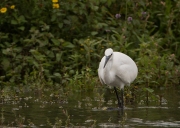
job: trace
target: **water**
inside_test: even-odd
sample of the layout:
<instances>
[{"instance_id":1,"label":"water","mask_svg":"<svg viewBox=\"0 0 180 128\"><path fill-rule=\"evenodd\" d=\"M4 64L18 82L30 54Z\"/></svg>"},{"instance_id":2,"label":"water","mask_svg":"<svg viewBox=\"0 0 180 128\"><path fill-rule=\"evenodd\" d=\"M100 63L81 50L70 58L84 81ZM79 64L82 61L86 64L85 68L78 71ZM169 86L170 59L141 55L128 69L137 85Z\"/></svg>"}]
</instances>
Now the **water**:
<instances>
[{"instance_id":1,"label":"water","mask_svg":"<svg viewBox=\"0 0 180 128\"><path fill-rule=\"evenodd\" d=\"M67 93L67 98L58 95L54 96L50 93L40 97L33 95L29 95L25 97L18 97L13 100L8 99L4 101L0 104L1 112L0 126L17 127L50 127L57 126L66 127L64 126L73 127L86 127L109 128L123 127L126 128L147 128L176 127L180 127L180 93L179 89L175 88L159 90L155 92L155 93L163 96L161 106L158 102L147 105L143 104L135 104L133 105L127 104L123 111L117 109L116 98L114 92L113 94L111 89L106 89L102 90L98 89L93 91L85 92L71 92Z\"/></svg>"}]
</instances>

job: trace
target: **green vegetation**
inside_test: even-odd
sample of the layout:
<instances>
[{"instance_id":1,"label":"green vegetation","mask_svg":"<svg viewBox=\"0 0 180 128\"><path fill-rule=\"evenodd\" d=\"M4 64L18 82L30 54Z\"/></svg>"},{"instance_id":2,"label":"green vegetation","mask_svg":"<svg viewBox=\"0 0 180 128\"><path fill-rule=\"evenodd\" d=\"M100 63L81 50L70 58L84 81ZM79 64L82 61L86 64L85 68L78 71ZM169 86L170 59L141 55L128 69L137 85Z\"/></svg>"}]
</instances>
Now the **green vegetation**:
<instances>
[{"instance_id":1,"label":"green vegetation","mask_svg":"<svg viewBox=\"0 0 180 128\"><path fill-rule=\"evenodd\" d=\"M43 1L41 0L4 0L0 5L0 82L1 92L11 91L37 90L52 89L57 90L66 87L70 89L87 90L99 85L97 70L100 60L103 55L106 48L110 47L117 51L120 51L132 57L136 62L139 69L139 73L133 87L140 91L144 90L152 93L151 87L159 87L179 84L180 70L179 62L180 56L180 10L180 1L171 0L161 1L138 0L140 1L124 0L120 1L116 0L60 0L55 4L50 0Z\"/></svg>"}]
</instances>

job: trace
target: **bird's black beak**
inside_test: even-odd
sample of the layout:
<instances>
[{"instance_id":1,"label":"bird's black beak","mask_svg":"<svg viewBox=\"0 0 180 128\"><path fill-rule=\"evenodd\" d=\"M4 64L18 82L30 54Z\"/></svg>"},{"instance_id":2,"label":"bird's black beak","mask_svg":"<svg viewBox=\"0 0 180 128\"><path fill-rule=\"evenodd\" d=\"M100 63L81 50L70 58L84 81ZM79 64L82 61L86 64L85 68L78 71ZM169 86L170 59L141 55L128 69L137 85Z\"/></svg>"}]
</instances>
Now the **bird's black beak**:
<instances>
[{"instance_id":1,"label":"bird's black beak","mask_svg":"<svg viewBox=\"0 0 180 128\"><path fill-rule=\"evenodd\" d=\"M103 68L105 68L106 65L108 61L112 55L112 54L108 56L106 56L104 66Z\"/></svg>"}]
</instances>

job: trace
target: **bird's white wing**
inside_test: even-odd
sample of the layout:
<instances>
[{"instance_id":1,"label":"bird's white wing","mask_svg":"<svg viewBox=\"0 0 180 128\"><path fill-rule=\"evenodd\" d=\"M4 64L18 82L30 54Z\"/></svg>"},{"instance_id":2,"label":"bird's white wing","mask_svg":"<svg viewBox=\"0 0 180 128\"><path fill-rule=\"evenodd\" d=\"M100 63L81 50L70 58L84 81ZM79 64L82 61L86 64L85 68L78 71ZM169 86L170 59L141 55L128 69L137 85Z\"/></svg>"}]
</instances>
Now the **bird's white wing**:
<instances>
[{"instance_id":1,"label":"bird's white wing","mask_svg":"<svg viewBox=\"0 0 180 128\"><path fill-rule=\"evenodd\" d=\"M132 82L131 77L130 73L129 75L130 71L129 73L129 67L126 65L122 65L118 67L120 68L117 69L116 75L120 80L121 78L121 80L124 84L128 84L128 85Z\"/></svg>"},{"instance_id":2,"label":"bird's white wing","mask_svg":"<svg viewBox=\"0 0 180 128\"><path fill-rule=\"evenodd\" d=\"M103 74L104 76L103 72L103 68L105 60L105 58L104 56L101 60L100 64L99 62L98 74L101 84L105 84L103 80L104 77Z\"/></svg>"},{"instance_id":3,"label":"bird's white wing","mask_svg":"<svg viewBox=\"0 0 180 128\"><path fill-rule=\"evenodd\" d=\"M133 82L137 75L137 67L133 60L128 56L122 53L117 53L119 54L115 54L116 58L117 58L114 63L115 64L114 66L118 67L116 71L116 76L120 78L125 84L129 84Z\"/></svg>"}]
</instances>

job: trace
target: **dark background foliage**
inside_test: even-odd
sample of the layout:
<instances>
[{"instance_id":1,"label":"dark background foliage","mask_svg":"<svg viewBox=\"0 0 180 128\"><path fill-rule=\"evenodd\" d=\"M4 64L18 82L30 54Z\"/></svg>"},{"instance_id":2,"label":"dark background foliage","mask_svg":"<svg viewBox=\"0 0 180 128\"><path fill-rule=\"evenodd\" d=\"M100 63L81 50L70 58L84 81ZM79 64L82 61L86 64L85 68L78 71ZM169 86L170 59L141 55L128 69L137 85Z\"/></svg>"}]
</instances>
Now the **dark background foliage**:
<instances>
[{"instance_id":1,"label":"dark background foliage","mask_svg":"<svg viewBox=\"0 0 180 128\"><path fill-rule=\"evenodd\" d=\"M180 56L180 41L179 37L180 33L180 1L176 0L167 0L163 1L149 0L79 0L75 1L71 0L63 0L59 1L60 8L52 8L52 1L48 0L45 1L41 0L5 0L0 4L0 8L7 7L6 13L0 13L0 85L2 89L7 85L13 87L30 85L32 88L37 86L30 83L38 82L36 83L41 90L50 81L63 85L73 81L77 81L85 78L86 84L91 83L93 77L97 82L97 70L99 62L106 48L110 47L117 51L121 51L130 56L135 60L139 68L139 75L136 84L143 85L162 86L164 85L179 84L180 70L179 62ZM15 5L15 9L10 9L11 5Z\"/></svg>"}]
</instances>

